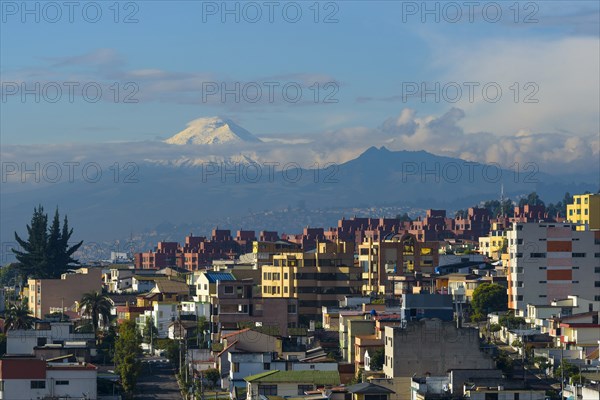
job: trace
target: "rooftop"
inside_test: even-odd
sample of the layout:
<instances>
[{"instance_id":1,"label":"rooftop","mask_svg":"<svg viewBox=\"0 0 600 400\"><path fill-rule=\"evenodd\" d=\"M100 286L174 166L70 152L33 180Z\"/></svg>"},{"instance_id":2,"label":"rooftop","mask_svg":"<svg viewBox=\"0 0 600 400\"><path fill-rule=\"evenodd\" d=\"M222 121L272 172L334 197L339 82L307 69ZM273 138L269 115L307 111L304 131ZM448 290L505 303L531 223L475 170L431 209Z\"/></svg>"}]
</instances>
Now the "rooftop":
<instances>
[{"instance_id":1,"label":"rooftop","mask_svg":"<svg viewBox=\"0 0 600 400\"><path fill-rule=\"evenodd\" d=\"M236 279L233 274L224 272L217 272L209 271L204 273L210 284L211 283L215 283L218 281L235 281Z\"/></svg>"},{"instance_id":2,"label":"rooftop","mask_svg":"<svg viewBox=\"0 0 600 400\"><path fill-rule=\"evenodd\" d=\"M243 378L248 382L289 383L312 383L316 385L339 385L340 383L339 371L318 371L314 370L298 371L287 371L273 370Z\"/></svg>"}]
</instances>

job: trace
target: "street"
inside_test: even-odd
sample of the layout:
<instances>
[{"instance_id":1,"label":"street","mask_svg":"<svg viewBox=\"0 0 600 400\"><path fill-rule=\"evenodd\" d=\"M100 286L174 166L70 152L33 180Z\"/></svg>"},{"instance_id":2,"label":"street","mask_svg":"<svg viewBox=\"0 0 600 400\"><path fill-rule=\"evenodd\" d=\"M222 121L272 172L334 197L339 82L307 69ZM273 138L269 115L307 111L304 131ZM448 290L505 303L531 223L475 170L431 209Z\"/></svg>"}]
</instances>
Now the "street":
<instances>
[{"instance_id":1,"label":"street","mask_svg":"<svg viewBox=\"0 0 600 400\"><path fill-rule=\"evenodd\" d=\"M163 358L149 358L144 360L142 372L137 384L135 399L144 400L153 400L157 399L172 400L182 399L172 365Z\"/></svg>"}]
</instances>

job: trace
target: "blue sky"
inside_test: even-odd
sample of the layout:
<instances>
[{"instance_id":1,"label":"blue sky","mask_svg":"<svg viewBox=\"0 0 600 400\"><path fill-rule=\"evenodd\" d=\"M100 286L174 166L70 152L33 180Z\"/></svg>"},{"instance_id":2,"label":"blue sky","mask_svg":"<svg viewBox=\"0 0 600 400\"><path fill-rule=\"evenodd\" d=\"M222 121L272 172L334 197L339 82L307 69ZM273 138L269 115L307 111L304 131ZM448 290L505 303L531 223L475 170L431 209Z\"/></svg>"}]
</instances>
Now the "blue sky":
<instances>
[{"instance_id":1,"label":"blue sky","mask_svg":"<svg viewBox=\"0 0 600 400\"><path fill-rule=\"evenodd\" d=\"M2 91L0 132L3 145L79 142L86 143L147 140L172 136L194 118L218 115L229 117L256 135L300 136L360 127L374 128L408 108L419 118L440 117L456 106L466 114L456 123L463 133L488 132L502 136L527 133L562 134L571 137L594 137L598 135L598 109L599 7L597 1L571 2L478 2L471 23L463 2L456 2L464 16L457 23L450 22L456 10L441 10L445 3L427 2L428 7L440 6L439 23L431 13L421 20L424 2L361 1L319 2L319 23L314 23L315 2L275 2L274 23L269 23L265 1L254 2L264 14L255 24L247 21L255 11L244 3L227 2L229 8L239 6L239 23L231 13L221 20L223 2L167 1L120 2L118 17L112 2L91 2L86 17L92 19L97 4L103 13L96 24L85 20L81 8L75 9L71 24L66 7L54 24L55 11L41 3L37 23L35 14L23 16L22 3L2 1L0 44ZM413 83L444 84L456 81L464 91L463 82L496 83L503 91L501 101L494 103L478 98L471 103L464 92L457 103L418 94L402 99ZM237 104L231 96L222 101L219 94L203 97L202 89L213 83L232 85L237 82L265 87L264 82L299 85L303 95L298 103L287 102L278 88L272 104L263 90L260 102L250 103L244 95ZM73 103L69 99L63 82L97 83L103 92L100 102L86 103L76 88ZM36 103L32 95L21 97L22 82L31 87L56 82L64 89L57 103L48 101L52 88ZM287 22L297 7L303 12L298 23ZM134 89L140 89L132 96L138 103L123 103L124 96ZM490 22L498 6L503 13L498 22ZM319 83L319 102L314 102L315 83ZM125 16L130 15L139 22L124 23ZM518 102L512 100L516 94L514 82L518 82ZM326 94L338 102L323 103ZM327 14L338 22L323 23ZM538 103L524 102L527 94ZM115 88L119 89L118 103L114 101ZM283 6L291 13L283 15Z\"/></svg>"}]
</instances>

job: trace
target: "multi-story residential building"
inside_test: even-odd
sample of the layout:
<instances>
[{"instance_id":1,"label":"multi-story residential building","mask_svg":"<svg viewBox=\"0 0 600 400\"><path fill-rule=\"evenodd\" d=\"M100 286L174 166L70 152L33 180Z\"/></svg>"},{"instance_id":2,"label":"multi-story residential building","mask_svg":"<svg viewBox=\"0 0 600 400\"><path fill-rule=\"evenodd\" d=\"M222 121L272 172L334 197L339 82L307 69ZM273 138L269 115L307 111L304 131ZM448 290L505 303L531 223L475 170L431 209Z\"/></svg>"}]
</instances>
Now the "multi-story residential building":
<instances>
[{"instance_id":1,"label":"multi-story residential building","mask_svg":"<svg viewBox=\"0 0 600 400\"><path fill-rule=\"evenodd\" d=\"M505 229L497 229L499 224L495 221L492 225L492 229L487 236L479 237L479 249L480 253L491 259L498 260L501 258L501 254L506 251L508 242Z\"/></svg>"},{"instance_id":2,"label":"multi-story residential building","mask_svg":"<svg viewBox=\"0 0 600 400\"><path fill-rule=\"evenodd\" d=\"M454 322L447 322L434 319L427 319L416 322L409 322L396 326L385 326L384 349L385 353L383 370L386 379L393 380L394 384L394 391L398 394L397 398L402 400L411 398L411 378L416 375L421 376L428 374L435 376L445 375L449 369L494 369L494 362L492 357L480 351L480 340L477 330L473 328L458 328Z\"/></svg>"},{"instance_id":3,"label":"multi-story residential building","mask_svg":"<svg viewBox=\"0 0 600 400\"><path fill-rule=\"evenodd\" d=\"M309 320L321 320L322 306L337 306L346 295L357 294L361 291L360 267L354 265L354 244L350 242L318 243L316 248L311 251L274 255L273 265L262 267L262 295L265 299L290 297L298 300L298 313L302 319L301 323L307 325Z\"/></svg>"},{"instance_id":4,"label":"multi-story residential building","mask_svg":"<svg viewBox=\"0 0 600 400\"><path fill-rule=\"evenodd\" d=\"M506 233L509 241L508 286L509 308L515 310L518 315L525 316L527 304L549 304L553 299L564 298L575 293L581 297L596 301L600 300L600 231L576 231L577 225L572 223L543 223L514 223L511 230Z\"/></svg>"},{"instance_id":5,"label":"multi-story residential building","mask_svg":"<svg viewBox=\"0 0 600 400\"><path fill-rule=\"evenodd\" d=\"M31 357L15 357L5 356L0 361L0 399L7 400L54 399L63 399L67 398L76 400L97 400L97 367L91 364L83 362L53 362Z\"/></svg>"},{"instance_id":6,"label":"multi-story residential building","mask_svg":"<svg viewBox=\"0 0 600 400\"><path fill-rule=\"evenodd\" d=\"M600 193L594 194L573 195L573 203L567 205L567 220L570 222L580 224L582 225L577 227L578 230L584 230L588 229L595 230L600 230Z\"/></svg>"},{"instance_id":7,"label":"multi-story residential building","mask_svg":"<svg viewBox=\"0 0 600 400\"><path fill-rule=\"evenodd\" d=\"M394 291L387 276L396 275L411 274L415 272L425 272L432 273L439 262L439 242L421 242L412 234L390 234L381 240L375 241L368 239L359 246L358 253L360 267L362 271L362 277L363 283L361 291L365 294L375 293L380 294L390 294Z\"/></svg>"},{"instance_id":8,"label":"multi-story residential building","mask_svg":"<svg viewBox=\"0 0 600 400\"><path fill-rule=\"evenodd\" d=\"M476 400L512 400L516 399L525 400L546 400L545 390L537 389L531 389L522 379L509 379L502 376L502 371L498 369L480 369L476 370L466 369L454 369L444 376L435 376L413 377L411 384L411 400L469 399Z\"/></svg>"},{"instance_id":9,"label":"multi-story residential building","mask_svg":"<svg viewBox=\"0 0 600 400\"><path fill-rule=\"evenodd\" d=\"M272 265L274 255L291 252L297 252L301 249L298 244L282 240L272 241L274 242L257 241L253 242L252 255L252 262L259 267L263 265Z\"/></svg>"},{"instance_id":10,"label":"multi-story residential building","mask_svg":"<svg viewBox=\"0 0 600 400\"><path fill-rule=\"evenodd\" d=\"M72 273L66 273L62 274L60 279L28 279L29 294L28 301L28 306L31 314L36 318L43 319L46 314L50 314L54 312L62 312L74 308L75 304L79 302L85 293L97 291L101 291L102 287L102 272L100 268L81 268Z\"/></svg>"},{"instance_id":11,"label":"multi-story residential building","mask_svg":"<svg viewBox=\"0 0 600 400\"><path fill-rule=\"evenodd\" d=\"M148 270L134 269L133 266L121 265L111 266L110 268L103 270L103 284L107 291L111 293L120 293L136 291L132 287L132 281L134 276L152 276L156 275L156 270Z\"/></svg>"},{"instance_id":12,"label":"multi-story residential building","mask_svg":"<svg viewBox=\"0 0 600 400\"><path fill-rule=\"evenodd\" d=\"M68 346L74 343L83 343L92 349L92 355L95 355L95 333L81 333L75 332L73 322L44 322L36 324L35 329L23 330L10 330L7 332L6 345L6 353L13 355L33 355L36 347L48 345L57 345Z\"/></svg>"},{"instance_id":13,"label":"multi-story residential building","mask_svg":"<svg viewBox=\"0 0 600 400\"><path fill-rule=\"evenodd\" d=\"M234 259L241 254L252 252L252 243L257 240L255 232L242 230L238 231L235 237L231 237L231 230L213 229L211 238L190 235L186 237L183 246L176 242L159 242L154 250L135 254L134 261L136 268L151 269L158 269L166 267L178 267L191 271L195 271L203 267L209 266L213 260L222 259ZM275 241L278 234L270 232L261 232L260 238L267 238Z\"/></svg>"},{"instance_id":14,"label":"multi-story residential building","mask_svg":"<svg viewBox=\"0 0 600 400\"><path fill-rule=\"evenodd\" d=\"M283 335L287 335L288 329L298 326L298 299L289 297L271 298L266 301L261 295L260 287L256 285L253 276L260 276L260 270L241 270L234 273L209 271L196 272L189 277L188 281L192 286L195 292L194 298L201 304L206 304L208 312L204 314L211 323L211 331L213 340L218 340L220 334L224 331L238 330L242 324L257 323L274 328ZM252 276L247 278L242 278L245 276Z\"/></svg>"}]
</instances>

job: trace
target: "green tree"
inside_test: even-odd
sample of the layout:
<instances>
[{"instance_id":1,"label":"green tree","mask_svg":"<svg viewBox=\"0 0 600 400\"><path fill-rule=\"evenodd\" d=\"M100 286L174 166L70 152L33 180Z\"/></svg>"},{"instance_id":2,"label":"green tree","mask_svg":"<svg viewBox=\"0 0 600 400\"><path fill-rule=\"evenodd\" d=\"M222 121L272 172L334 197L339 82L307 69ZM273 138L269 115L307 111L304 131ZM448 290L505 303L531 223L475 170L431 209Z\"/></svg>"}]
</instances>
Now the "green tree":
<instances>
[{"instance_id":1,"label":"green tree","mask_svg":"<svg viewBox=\"0 0 600 400\"><path fill-rule=\"evenodd\" d=\"M139 358L141 355L141 339L134 320L126 320L119 326L118 337L115 343L115 352L114 356L115 366L115 371L120 377L121 384L125 392L126 398L132 398L141 369L141 365Z\"/></svg>"},{"instance_id":2,"label":"green tree","mask_svg":"<svg viewBox=\"0 0 600 400\"><path fill-rule=\"evenodd\" d=\"M72 246L68 244L74 229L69 229L68 220L66 215L61 229L59 213L57 208L50 228L48 228L48 217L40 204L34 211L31 221L27 228L28 239L24 240L15 232L15 239L23 251L12 249L18 261L23 277L50 278L56 278L79 262L71 257L82 245L82 241Z\"/></svg>"},{"instance_id":3,"label":"green tree","mask_svg":"<svg viewBox=\"0 0 600 400\"><path fill-rule=\"evenodd\" d=\"M472 306L475 314L476 315L484 317L490 312L503 311L507 310L508 302L507 292L506 288L498 284L486 282L478 286L473 292Z\"/></svg>"},{"instance_id":4,"label":"green tree","mask_svg":"<svg viewBox=\"0 0 600 400\"><path fill-rule=\"evenodd\" d=\"M44 212L43 208L40 204L38 208L34 208L33 216L29 225L27 225L28 241L23 240L15 231L15 239L24 251L12 250L20 264L21 271L25 277L46 277L43 272L47 271L48 256L47 251L48 240L47 223L48 218Z\"/></svg>"},{"instance_id":5,"label":"green tree","mask_svg":"<svg viewBox=\"0 0 600 400\"><path fill-rule=\"evenodd\" d=\"M202 343L199 343L200 347L204 347L205 340L205 336L204 332L208 329L209 325L207 320L205 316L200 316L197 320L196 331L195 333L197 338L203 337L202 338Z\"/></svg>"},{"instance_id":6,"label":"green tree","mask_svg":"<svg viewBox=\"0 0 600 400\"><path fill-rule=\"evenodd\" d=\"M494 323L490 325L490 327L489 332L493 334L494 342L498 341L497 340L497 338L496 333L500 331L502 329L501 325Z\"/></svg>"},{"instance_id":7,"label":"green tree","mask_svg":"<svg viewBox=\"0 0 600 400\"><path fill-rule=\"evenodd\" d=\"M5 286L13 286L17 284L21 283L21 279L19 279L20 268L19 264L15 263L10 263L0 268L0 286L4 287Z\"/></svg>"},{"instance_id":8,"label":"green tree","mask_svg":"<svg viewBox=\"0 0 600 400\"><path fill-rule=\"evenodd\" d=\"M562 360L562 363L557 367L555 369L553 374L556 379L560 379L562 374L562 370L564 369L564 378L568 380L570 379L574 382L579 382L580 380L584 381L584 378L580 375L581 371L576 365L570 364L567 360Z\"/></svg>"},{"instance_id":9,"label":"green tree","mask_svg":"<svg viewBox=\"0 0 600 400\"><path fill-rule=\"evenodd\" d=\"M99 323L102 322L105 328L107 326L110 317L112 305L109 298L105 295L98 292L90 292L83 295L80 304L80 309L83 315L88 316L92 321L92 325L95 333L97 333L99 327Z\"/></svg>"},{"instance_id":10,"label":"green tree","mask_svg":"<svg viewBox=\"0 0 600 400\"><path fill-rule=\"evenodd\" d=\"M412 220L407 213L403 213L405 214L400 214L396 215L396 219L399 219L401 223L402 222L412 222Z\"/></svg>"},{"instance_id":11,"label":"green tree","mask_svg":"<svg viewBox=\"0 0 600 400\"><path fill-rule=\"evenodd\" d=\"M534 358L534 362L537 366L538 368L544 372L545 377L547 377L547 371L550 366L551 365L549 361L546 357L538 356Z\"/></svg>"},{"instance_id":12,"label":"green tree","mask_svg":"<svg viewBox=\"0 0 600 400\"><path fill-rule=\"evenodd\" d=\"M544 203L536 192L531 192L533 193L528 194L528 196L520 199L519 204L520 207L523 207L525 205L535 206L539 205L543 206L545 205Z\"/></svg>"},{"instance_id":13,"label":"green tree","mask_svg":"<svg viewBox=\"0 0 600 400\"><path fill-rule=\"evenodd\" d=\"M377 371L382 370L384 362L385 354L384 349L382 348L375 350L375 351L371 357L369 366L372 372L373 371Z\"/></svg>"},{"instance_id":14,"label":"green tree","mask_svg":"<svg viewBox=\"0 0 600 400\"><path fill-rule=\"evenodd\" d=\"M5 333L9 330L27 330L32 328L34 323L34 318L29 315L28 307L24 304L20 305L16 304L11 304L6 312L5 317Z\"/></svg>"},{"instance_id":15,"label":"green tree","mask_svg":"<svg viewBox=\"0 0 600 400\"><path fill-rule=\"evenodd\" d=\"M495 360L496 362L496 367L501 370L502 370L503 373L509 377L513 374L514 363L513 363L512 359L508 356L506 352L502 351L501 350Z\"/></svg>"},{"instance_id":16,"label":"green tree","mask_svg":"<svg viewBox=\"0 0 600 400\"><path fill-rule=\"evenodd\" d=\"M526 324L526 320L524 318L515 316L513 311L511 310L500 317L499 320L500 325L509 329L515 329L520 327Z\"/></svg>"},{"instance_id":17,"label":"green tree","mask_svg":"<svg viewBox=\"0 0 600 400\"><path fill-rule=\"evenodd\" d=\"M217 385L220 379L220 373L218 369L213 368L209 368L203 372L203 375L209 384L211 388L215 388Z\"/></svg>"},{"instance_id":18,"label":"green tree","mask_svg":"<svg viewBox=\"0 0 600 400\"><path fill-rule=\"evenodd\" d=\"M146 321L143 329L142 338L143 338L143 342L148 344L150 343L158 337L158 331L156 327L153 322L153 320L150 316L150 318L146 318Z\"/></svg>"}]
</instances>

